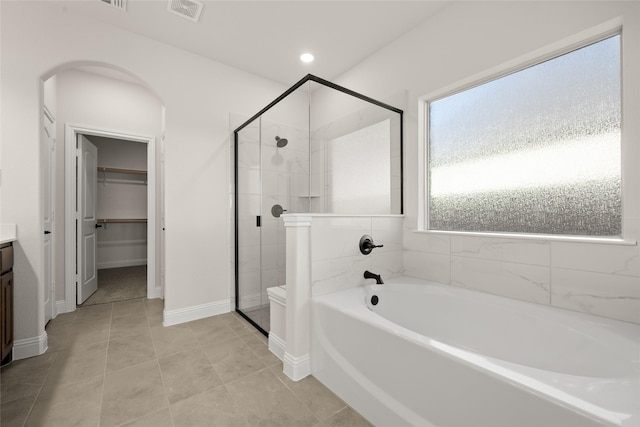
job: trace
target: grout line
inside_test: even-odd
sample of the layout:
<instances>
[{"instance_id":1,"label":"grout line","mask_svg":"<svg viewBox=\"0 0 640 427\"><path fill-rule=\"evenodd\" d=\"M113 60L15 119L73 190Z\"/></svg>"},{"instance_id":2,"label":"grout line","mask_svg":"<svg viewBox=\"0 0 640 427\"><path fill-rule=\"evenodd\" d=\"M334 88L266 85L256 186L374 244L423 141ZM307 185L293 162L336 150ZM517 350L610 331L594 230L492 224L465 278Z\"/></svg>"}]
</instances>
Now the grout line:
<instances>
[{"instance_id":1,"label":"grout line","mask_svg":"<svg viewBox=\"0 0 640 427\"><path fill-rule=\"evenodd\" d=\"M237 316L233 315L227 321L220 324L219 327L224 328L229 328L236 337L232 338L228 338L228 340L241 338L239 340L244 344L240 351L245 352L248 350L250 354L262 363L263 367L258 370L225 383L221 381L220 385L223 385L225 391L230 398L236 409L241 409L239 405L243 402L237 401L229 391L228 385L234 382L266 370L270 375L275 377L279 383L283 385L285 390L291 393L294 397L313 417L321 426L329 418L321 419L299 398L297 393L283 381L273 368L275 366L281 366L281 364L268 366L266 362L260 357L258 353L262 353L263 346L268 350L268 344L264 342L261 334L252 328L236 330L230 325L243 324L247 321ZM160 359L157 349L158 346L152 335L151 341L154 352L155 359L160 375L162 386L165 393L165 401L167 406L143 415L134 419L124 421L120 426L160 412L168 407L171 419L171 425L175 426L174 416L171 405L168 398L169 393L159 361ZM108 364L108 354L112 333L112 324L114 319L114 304L111 304L111 308L108 328L106 352L103 374L102 375L103 382L99 406L99 422L101 422L101 418L104 408L107 370ZM53 371L53 366L56 362L61 352L55 352L55 355L41 386L32 404L22 425L25 426L42 391L47 380ZM210 365L214 365L204 351L203 342L194 335L196 342L196 347L203 352ZM143 306L147 328L151 333L151 321L149 317L149 307ZM245 411L238 411L247 424L249 422L248 413ZM335 412L334 415L343 410L351 407L343 401L344 407ZM243 337L249 340L252 344L251 346L242 339ZM213 389L207 389L198 394L203 393ZM76 323L76 318L71 323L72 325ZM151 360L148 360L140 363L146 363ZM189 327L189 332L193 332ZM215 345L219 341L214 341ZM214 372L217 372L214 367Z\"/></svg>"},{"instance_id":2,"label":"grout line","mask_svg":"<svg viewBox=\"0 0 640 427\"><path fill-rule=\"evenodd\" d=\"M27 415L24 420L22 424L23 427L26 425L32 413L36 403L41 394L45 384L51 373L54 363L56 362L60 352L55 352L55 357L48 369L47 374L42 382L36 395L27 412ZM42 356L41 354L37 357ZM45 352L43 355L47 353Z\"/></svg>"},{"instance_id":3,"label":"grout line","mask_svg":"<svg viewBox=\"0 0 640 427\"><path fill-rule=\"evenodd\" d=\"M155 360L158 368L164 393L165 401L167 406L165 407L170 410L169 411L171 419L171 422L172 426L175 426L173 415L171 408L171 404L169 401L167 388L164 377L159 361L159 359L156 353L156 357ZM143 416L146 416L150 414L147 414Z\"/></svg>"},{"instance_id":4,"label":"grout line","mask_svg":"<svg viewBox=\"0 0 640 427\"><path fill-rule=\"evenodd\" d=\"M103 410L105 393L106 379L108 359L111 334L111 329L113 318L113 303L109 303L111 304L111 315L109 321L109 333L107 339L106 351L105 358L103 376L103 383L101 393L100 406L99 417L98 419L99 425L102 424L102 414Z\"/></svg>"},{"instance_id":5,"label":"grout line","mask_svg":"<svg viewBox=\"0 0 640 427\"><path fill-rule=\"evenodd\" d=\"M160 412L169 408L162 408L158 410L141 416L133 419L128 420L122 423L117 425L117 427L125 426L126 425L131 423L135 421L141 420L141 419L146 417ZM172 419L172 426L174 426L173 421Z\"/></svg>"},{"instance_id":6,"label":"grout line","mask_svg":"<svg viewBox=\"0 0 640 427\"><path fill-rule=\"evenodd\" d=\"M227 383L222 382L222 386L229 397L233 403L235 408L240 410L240 408L238 405L238 403L231 393L227 387ZM246 414L246 411L242 410L243 411L240 411L243 418L244 418L246 425L250 425L249 419L248 418ZM232 382L236 380L231 381Z\"/></svg>"},{"instance_id":7,"label":"grout line","mask_svg":"<svg viewBox=\"0 0 640 427\"><path fill-rule=\"evenodd\" d=\"M154 349L155 359L160 375L162 385L167 406L166 408L169 410L171 425L175 427L174 415L169 401L167 388L163 373L160 364L160 359L158 349L154 338L151 330L152 328L151 323L149 317L149 313L146 301L144 304L145 315L153 348ZM163 408L156 412L158 412L164 409ZM150 414L144 415L146 416Z\"/></svg>"}]
</instances>

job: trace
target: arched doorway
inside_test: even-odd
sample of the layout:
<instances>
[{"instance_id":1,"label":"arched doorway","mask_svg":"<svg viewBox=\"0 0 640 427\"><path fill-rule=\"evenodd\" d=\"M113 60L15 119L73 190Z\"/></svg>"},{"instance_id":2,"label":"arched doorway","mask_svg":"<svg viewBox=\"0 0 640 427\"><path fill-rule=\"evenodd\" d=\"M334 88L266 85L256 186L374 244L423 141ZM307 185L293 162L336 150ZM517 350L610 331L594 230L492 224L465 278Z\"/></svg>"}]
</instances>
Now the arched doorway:
<instances>
[{"instance_id":1,"label":"arched doorway","mask_svg":"<svg viewBox=\"0 0 640 427\"><path fill-rule=\"evenodd\" d=\"M58 67L43 77L43 111L49 110L49 114L53 116L46 103L51 102L56 104L57 115L54 119L57 137L54 143L56 150L48 177L43 176L43 183L53 183L51 203L55 218L50 235L54 240L48 244L53 249L48 259L45 251L44 278L50 277L55 285L53 314L72 311L76 308L78 287L82 280L82 267L87 264L80 250L78 181L79 175L76 171L78 160L77 141L80 135L91 137L132 142L146 145L146 203L140 212L145 214L145 218L134 218L146 226L146 254L137 261L144 260L147 264L146 273L147 277L146 296L150 298L163 297L163 242L160 224L163 218L163 186L160 150L164 110L162 102L155 92L142 80L128 72L108 64L77 62ZM49 302L46 297L53 290L45 280L43 308L46 320ZM46 99L53 92L45 90L53 78L57 89L53 91L54 101ZM112 245L107 251L124 253ZM140 118L139 122L128 120L127 115ZM110 231L120 226L103 224L101 228L111 227ZM131 242L125 238L120 244L131 246ZM46 215L46 203L43 203L43 219ZM99 264L95 258L92 266L97 268ZM116 265L112 260L105 264L111 266ZM94 242L99 239L99 235L94 234Z\"/></svg>"}]
</instances>

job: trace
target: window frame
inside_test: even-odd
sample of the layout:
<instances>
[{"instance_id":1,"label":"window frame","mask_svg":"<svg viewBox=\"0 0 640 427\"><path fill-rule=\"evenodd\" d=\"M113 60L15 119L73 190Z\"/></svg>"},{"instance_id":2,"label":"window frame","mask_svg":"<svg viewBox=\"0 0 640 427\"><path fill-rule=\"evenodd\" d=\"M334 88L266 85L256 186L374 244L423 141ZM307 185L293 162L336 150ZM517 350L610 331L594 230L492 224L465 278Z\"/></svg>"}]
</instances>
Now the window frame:
<instances>
[{"instance_id":1,"label":"window frame","mask_svg":"<svg viewBox=\"0 0 640 427\"><path fill-rule=\"evenodd\" d=\"M501 78L614 36L619 35L621 46L621 80L622 104L624 104L624 36L621 20L615 19L595 27L513 59L484 71L443 87L420 97L418 101L418 213L416 232L438 235L454 235L509 238L553 241L586 242L627 245L636 245L637 241L624 238L628 235L625 225L625 200L628 196L625 175L624 159L625 145L624 119L625 111L622 105L621 134L621 187L622 209L622 231L620 237L608 237L501 232L433 230L429 229L428 206L429 200L427 180L429 173L429 107L430 103Z\"/></svg>"}]
</instances>

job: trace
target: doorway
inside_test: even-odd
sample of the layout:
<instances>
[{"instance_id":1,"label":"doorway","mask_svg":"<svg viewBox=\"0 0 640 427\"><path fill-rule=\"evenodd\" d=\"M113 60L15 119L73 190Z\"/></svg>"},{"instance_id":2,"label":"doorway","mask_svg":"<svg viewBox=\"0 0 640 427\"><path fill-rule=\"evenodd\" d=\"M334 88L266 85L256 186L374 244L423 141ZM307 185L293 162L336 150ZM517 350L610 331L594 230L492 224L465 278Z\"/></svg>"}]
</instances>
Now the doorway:
<instances>
[{"instance_id":1,"label":"doorway","mask_svg":"<svg viewBox=\"0 0 640 427\"><path fill-rule=\"evenodd\" d=\"M95 153L95 164L90 172L78 174L79 201L80 215L78 246L81 263L76 295L78 305L87 306L147 297L147 174L147 143L78 134L79 153ZM81 154L79 171L83 171L85 161ZM82 182L85 177L90 178L92 182ZM94 206L87 206L90 201ZM89 266L92 271L85 271ZM91 222L86 226L85 221Z\"/></svg>"},{"instance_id":2,"label":"doorway","mask_svg":"<svg viewBox=\"0 0 640 427\"><path fill-rule=\"evenodd\" d=\"M156 192L156 138L127 134L86 126L67 124L65 128L65 147L66 241L65 245L66 263L65 303L69 312L75 310L76 304L89 302L91 295L102 298L97 291L101 275L106 283L115 276L119 285L120 298L128 298L134 295L127 285L120 282L125 276L130 283L143 281L143 291L148 299L162 297L162 288L156 281L156 244L158 240ZM95 181L95 212L87 214L82 213L82 178L91 176L82 174L81 143L85 140L93 145L97 152L95 163L88 168L96 177L88 179ZM82 247L82 240L96 245L93 253ZM122 247L127 247L130 256L123 257ZM82 230L83 218L87 220L86 233ZM94 278L96 283L94 292L89 281ZM79 294L83 292L80 286L86 286L86 292L78 299ZM116 191L128 188L124 193ZM114 250L120 254L108 254ZM94 235L90 237L92 226Z\"/></svg>"},{"instance_id":3,"label":"doorway","mask_svg":"<svg viewBox=\"0 0 640 427\"><path fill-rule=\"evenodd\" d=\"M77 303L78 261L76 252L78 225L76 184L77 176L77 137L81 134L89 138L97 137L128 141L146 147L148 196L146 202L147 223L138 224L140 240L146 239L146 246L138 247L140 254L137 259L147 259L147 268L141 275L147 298L163 298L163 235L161 226L163 219L162 141L165 111L161 99L143 80L127 71L106 63L73 62L59 66L42 77L43 120L41 155L43 188L44 255L43 276L44 324L50 311L53 318L58 314L75 311ZM101 267L96 257L96 278ZM96 163L94 170L97 180L99 173ZM48 154L51 167L46 170ZM53 148L50 154L47 148L47 142ZM49 122L53 123L53 129L48 129ZM48 197L46 191L49 187L51 192Z\"/></svg>"},{"instance_id":4,"label":"doorway","mask_svg":"<svg viewBox=\"0 0 640 427\"><path fill-rule=\"evenodd\" d=\"M55 268L55 241L53 233L55 213L55 178L56 172L55 149L56 119L45 104L43 108L41 134L40 138L41 150L42 184L43 189L42 194L43 242L43 270L44 288L43 292L44 320L45 326L55 315L55 290L54 286Z\"/></svg>"}]
</instances>

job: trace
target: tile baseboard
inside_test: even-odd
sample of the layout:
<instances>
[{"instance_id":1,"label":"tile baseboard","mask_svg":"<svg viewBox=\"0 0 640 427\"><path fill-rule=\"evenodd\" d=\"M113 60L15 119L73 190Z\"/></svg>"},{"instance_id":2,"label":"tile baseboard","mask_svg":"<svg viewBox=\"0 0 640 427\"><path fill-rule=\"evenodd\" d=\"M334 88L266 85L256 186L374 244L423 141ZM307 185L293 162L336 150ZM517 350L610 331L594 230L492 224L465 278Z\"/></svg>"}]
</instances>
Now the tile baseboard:
<instances>
[{"instance_id":1,"label":"tile baseboard","mask_svg":"<svg viewBox=\"0 0 640 427\"><path fill-rule=\"evenodd\" d=\"M310 375L311 373L310 355L308 353L301 356L294 356L289 353L285 352L284 357L284 367L283 371L290 379L294 381L298 381Z\"/></svg>"},{"instance_id":2,"label":"tile baseboard","mask_svg":"<svg viewBox=\"0 0 640 427\"><path fill-rule=\"evenodd\" d=\"M45 330L43 334L37 337L33 337L14 341L13 348L13 360L17 360L24 359L40 355L46 352L48 345L48 336Z\"/></svg>"},{"instance_id":3,"label":"tile baseboard","mask_svg":"<svg viewBox=\"0 0 640 427\"><path fill-rule=\"evenodd\" d=\"M269 350L281 360L284 360L285 355L286 351L286 342L271 331L270 331L268 339L268 346Z\"/></svg>"},{"instance_id":4,"label":"tile baseboard","mask_svg":"<svg viewBox=\"0 0 640 427\"><path fill-rule=\"evenodd\" d=\"M221 314L227 313L231 311L231 303L229 299L217 301L209 303L173 310L164 310L163 315L163 326L171 326Z\"/></svg>"}]
</instances>

